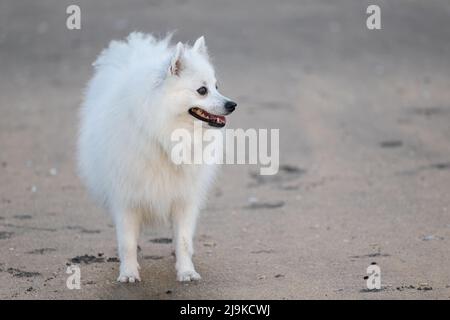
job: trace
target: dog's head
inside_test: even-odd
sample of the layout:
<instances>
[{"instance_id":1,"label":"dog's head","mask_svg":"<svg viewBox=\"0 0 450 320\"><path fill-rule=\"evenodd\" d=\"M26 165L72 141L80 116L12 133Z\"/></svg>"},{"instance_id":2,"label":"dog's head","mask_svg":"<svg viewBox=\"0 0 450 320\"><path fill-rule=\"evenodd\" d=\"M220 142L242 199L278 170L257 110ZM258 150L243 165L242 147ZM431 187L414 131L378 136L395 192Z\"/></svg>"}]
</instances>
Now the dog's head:
<instances>
[{"instance_id":1,"label":"dog's head","mask_svg":"<svg viewBox=\"0 0 450 320\"><path fill-rule=\"evenodd\" d=\"M235 110L237 104L226 97L219 93L216 79L214 69L209 59L204 38L203 36L196 40L192 48L178 42L171 58L167 73L166 83L167 93L170 94L171 105L174 109L175 114L179 115L188 114L215 127L223 127L226 123L225 115L229 114Z\"/></svg>"}]
</instances>

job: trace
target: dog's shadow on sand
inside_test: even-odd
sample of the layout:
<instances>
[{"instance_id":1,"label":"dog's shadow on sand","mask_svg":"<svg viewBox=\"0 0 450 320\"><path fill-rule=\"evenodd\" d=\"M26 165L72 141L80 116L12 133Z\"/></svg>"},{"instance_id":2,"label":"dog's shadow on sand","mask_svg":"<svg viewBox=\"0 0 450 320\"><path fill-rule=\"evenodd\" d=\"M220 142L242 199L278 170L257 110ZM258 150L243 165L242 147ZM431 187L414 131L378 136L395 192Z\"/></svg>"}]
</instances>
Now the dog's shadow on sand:
<instances>
[{"instance_id":1,"label":"dog's shadow on sand","mask_svg":"<svg viewBox=\"0 0 450 320\"><path fill-rule=\"evenodd\" d=\"M140 264L141 265L140 274L142 281L135 283L121 283L114 281L105 287L99 298L102 299L111 299L118 300L125 299L129 300L158 299L182 299L188 292L190 295L195 288L200 286L203 280L185 283L181 283L176 280L176 273L174 267L174 256L155 259L151 261L141 259ZM104 273L108 279L115 279L118 274L119 263L116 267ZM198 271L201 273L203 268L199 265Z\"/></svg>"}]
</instances>

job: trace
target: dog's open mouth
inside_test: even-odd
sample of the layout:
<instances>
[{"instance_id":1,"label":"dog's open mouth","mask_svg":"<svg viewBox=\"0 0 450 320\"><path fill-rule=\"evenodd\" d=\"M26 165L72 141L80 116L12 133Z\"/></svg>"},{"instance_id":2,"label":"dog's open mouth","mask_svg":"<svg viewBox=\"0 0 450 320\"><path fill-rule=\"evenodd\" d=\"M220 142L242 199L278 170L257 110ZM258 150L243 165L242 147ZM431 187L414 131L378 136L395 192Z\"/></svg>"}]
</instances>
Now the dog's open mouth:
<instances>
[{"instance_id":1,"label":"dog's open mouth","mask_svg":"<svg viewBox=\"0 0 450 320\"><path fill-rule=\"evenodd\" d=\"M225 116L212 114L198 107L194 107L189 109L189 113L196 118L202 121L207 122L210 126L219 127L224 127L226 123L226 119Z\"/></svg>"}]
</instances>

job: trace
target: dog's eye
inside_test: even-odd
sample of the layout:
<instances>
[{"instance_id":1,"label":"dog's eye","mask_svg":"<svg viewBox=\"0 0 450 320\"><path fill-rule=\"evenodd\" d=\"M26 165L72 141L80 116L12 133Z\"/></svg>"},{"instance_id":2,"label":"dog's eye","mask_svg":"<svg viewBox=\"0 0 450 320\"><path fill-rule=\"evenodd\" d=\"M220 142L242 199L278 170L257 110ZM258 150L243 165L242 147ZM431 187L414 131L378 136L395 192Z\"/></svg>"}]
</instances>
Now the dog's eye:
<instances>
[{"instance_id":1,"label":"dog's eye","mask_svg":"<svg viewBox=\"0 0 450 320\"><path fill-rule=\"evenodd\" d=\"M215 87L217 91L218 89L218 85L216 83Z\"/></svg>"},{"instance_id":2,"label":"dog's eye","mask_svg":"<svg viewBox=\"0 0 450 320\"><path fill-rule=\"evenodd\" d=\"M208 93L208 89L206 87L202 86L203 87L200 87L197 91L199 94L203 96L207 94Z\"/></svg>"}]
</instances>

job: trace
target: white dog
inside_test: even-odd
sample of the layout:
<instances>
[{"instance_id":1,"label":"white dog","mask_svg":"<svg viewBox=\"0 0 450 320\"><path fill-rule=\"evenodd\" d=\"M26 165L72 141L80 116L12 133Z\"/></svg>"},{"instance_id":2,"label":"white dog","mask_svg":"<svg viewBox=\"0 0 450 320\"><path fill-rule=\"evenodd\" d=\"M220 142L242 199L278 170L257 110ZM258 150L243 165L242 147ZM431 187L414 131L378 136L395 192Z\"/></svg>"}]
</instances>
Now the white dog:
<instances>
[{"instance_id":1,"label":"white dog","mask_svg":"<svg viewBox=\"0 0 450 320\"><path fill-rule=\"evenodd\" d=\"M215 165L175 165L171 160L171 133L176 129L183 128L192 132L196 119L202 120L204 126L222 128L226 121L224 116L234 111L236 104L218 92L214 70L210 62L203 37L198 38L192 47L179 43L174 47L169 45L170 35L162 40L140 33L131 33L125 41L113 41L100 55L94 65L96 69L95 75L88 85L85 99L81 113L81 123L78 146L79 156L79 171L91 194L103 204L112 215L116 228L120 260L119 282L134 282L140 280L137 258L137 245L141 226L166 221L172 224L175 248L177 279L181 282L201 279L192 262L194 231L198 214L215 173Z\"/></svg>"}]
</instances>

